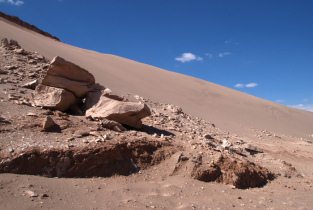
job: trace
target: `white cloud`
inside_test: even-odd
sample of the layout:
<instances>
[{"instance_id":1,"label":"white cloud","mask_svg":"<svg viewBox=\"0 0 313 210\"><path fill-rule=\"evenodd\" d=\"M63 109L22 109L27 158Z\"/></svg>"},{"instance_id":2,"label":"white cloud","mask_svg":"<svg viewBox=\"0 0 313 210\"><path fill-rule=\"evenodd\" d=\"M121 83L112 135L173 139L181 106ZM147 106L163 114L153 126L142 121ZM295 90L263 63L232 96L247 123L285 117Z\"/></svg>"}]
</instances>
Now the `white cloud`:
<instances>
[{"instance_id":1,"label":"white cloud","mask_svg":"<svg viewBox=\"0 0 313 210\"><path fill-rule=\"evenodd\" d=\"M240 88L244 88L246 86L244 84L240 83L237 84L233 87Z\"/></svg>"},{"instance_id":2,"label":"white cloud","mask_svg":"<svg viewBox=\"0 0 313 210\"><path fill-rule=\"evenodd\" d=\"M20 6L24 4L24 1L20 0L0 0L0 3L6 3L16 6Z\"/></svg>"},{"instance_id":3,"label":"white cloud","mask_svg":"<svg viewBox=\"0 0 313 210\"><path fill-rule=\"evenodd\" d=\"M252 83L242 84L244 83L238 83L235 85L233 86L236 88L254 88L258 86L258 84L254 82L250 82Z\"/></svg>"},{"instance_id":4,"label":"white cloud","mask_svg":"<svg viewBox=\"0 0 313 210\"><path fill-rule=\"evenodd\" d=\"M295 105L290 105L288 106L294 108L308 111L313 112L313 104L299 104Z\"/></svg>"},{"instance_id":5,"label":"white cloud","mask_svg":"<svg viewBox=\"0 0 313 210\"><path fill-rule=\"evenodd\" d=\"M181 56L180 57L176 57L175 60L183 63L187 62L196 61L202 61L203 59L204 58L195 55L195 54L189 52L181 54Z\"/></svg>"},{"instance_id":6,"label":"white cloud","mask_svg":"<svg viewBox=\"0 0 313 210\"><path fill-rule=\"evenodd\" d=\"M222 53L218 53L218 57L220 58L224 58L223 57L233 54L230 52L220 52Z\"/></svg>"},{"instance_id":7,"label":"white cloud","mask_svg":"<svg viewBox=\"0 0 313 210\"><path fill-rule=\"evenodd\" d=\"M251 83L249 83L244 86L247 88L253 88L258 86L258 84L253 82Z\"/></svg>"}]
</instances>

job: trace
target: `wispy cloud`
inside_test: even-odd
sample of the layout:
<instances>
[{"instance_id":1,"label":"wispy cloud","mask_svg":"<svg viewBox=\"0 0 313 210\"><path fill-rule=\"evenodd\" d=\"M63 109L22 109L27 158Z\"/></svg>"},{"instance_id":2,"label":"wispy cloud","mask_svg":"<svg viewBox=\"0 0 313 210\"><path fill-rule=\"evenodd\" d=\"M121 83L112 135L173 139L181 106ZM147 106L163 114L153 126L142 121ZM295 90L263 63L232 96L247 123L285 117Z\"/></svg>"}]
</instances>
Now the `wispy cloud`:
<instances>
[{"instance_id":1,"label":"wispy cloud","mask_svg":"<svg viewBox=\"0 0 313 210\"><path fill-rule=\"evenodd\" d=\"M245 84L241 83L238 83L233 86L236 88L254 88L258 86L258 83L252 82L250 83Z\"/></svg>"},{"instance_id":2,"label":"wispy cloud","mask_svg":"<svg viewBox=\"0 0 313 210\"><path fill-rule=\"evenodd\" d=\"M5 3L15 6L20 6L24 4L24 1L20 0L0 0L0 3Z\"/></svg>"},{"instance_id":3,"label":"wispy cloud","mask_svg":"<svg viewBox=\"0 0 313 210\"><path fill-rule=\"evenodd\" d=\"M237 84L233 86L236 88L244 88L245 86L245 85L241 83L237 83Z\"/></svg>"},{"instance_id":4,"label":"wispy cloud","mask_svg":"<svg viewBox=\"0 0 313 210\"><path fill-rule=\"evenodd\" d=\"M290 105L288 106L294 108L308 111L313 112L313 104L298 104L294 105Z\"/></svg>"},{"instance_id":5,"label":"wispy cloud","mask_svg":"<svg viewBox=\"0 0 313 210\"><path fill-rule=\"evenodd\" d=\"M202 61L203 59L203 58L194 54L190 52L186 52L186 53L181 54L181 56L175 58L175 60L183 63L194 61Z\"/></svg>"},{"instance_id":6,"label":"wispy cloud","mask_svg":"<svg viewBox=\"0 0 313 210\"><path fill-rule=\"evenodd\" d=\"M231 52L221 52L219 53L218 54L219 59L220 58L225 58L223 57L228 56L232 54Z\"/></svg>"},{"instance_id":7,"label":"wispy cloud","mask_svg":"<svg viewBox=\"0 0 313 210\"><path fill-rule=\"evenodd\" d=\"M253 88L258 86L258 84L254 82L250 83L249 83L244 86L247 88Z\"/></svg>"}]
</instances>

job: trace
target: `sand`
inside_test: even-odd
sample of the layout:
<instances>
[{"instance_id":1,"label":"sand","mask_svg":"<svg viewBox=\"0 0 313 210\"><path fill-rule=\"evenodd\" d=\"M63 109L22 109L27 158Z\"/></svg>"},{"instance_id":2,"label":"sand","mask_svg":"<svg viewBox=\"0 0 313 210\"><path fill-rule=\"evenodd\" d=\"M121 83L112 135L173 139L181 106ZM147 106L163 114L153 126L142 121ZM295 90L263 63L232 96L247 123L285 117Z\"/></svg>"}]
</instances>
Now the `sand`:
<instances>
[{"instance_id":1,"label":"sand","mask_svg":"<svg viewBox=\"0 0 313 210\"><path fill-rule=\"evenodd\" d=\"M217 151L209 147L204 141L200 129L211 134L220 141L226 139L234 145L242 146L250 144L259 148L264 152L244 157L234 153L234 157L251 161L273 172L277 178L260 188L238 189L224 183L199 181L191 178L182 164L177 174L173 173L173 165L177 164L176 154L139 172L126 176L83 178L50 178L34 175L0 174L0 209L165 209L311 209L313 205L313 163L313 113L287 107L208 82L113 55L105 54L79 48L54 40L4 20L0 18L0 38L6 37L17 40L25 50L36 51L50 59L56 55L61 56L85 68L93 74L98 82L119 94L125 95L129 93L149 99L149 105L164 115L154 116L144 120L145 124L158 128L160 132L171 131L176 135L170 142L175 150L186 153L190 158L189 162L199 154L223 154L232 155L227 151ZM63 139L70 137L71 131L66 130L59 134L46 134L39 131L40 118L34 120L25 114L32 111L40 117L43 110L25 105L18 105L7 99L6 89L12 88L14 83L0 84L1 92L0 113L9 118L15 123L0 126L0 153L5 152L12 146L17 146L13 154L18 155L19 146L27 147L30 143L43 149L60 146L65 149L68 144L85 145L85 138L68 142ZM182 107L186 115L180 119L184 126L177 125L177 129L172 131L169 123L154 124L154 120L167 122L168 118L165 114L169 112L166 103ZM164 141L151 133L128 131L123 134L112 133L115 135L136 141L139 135L155 141ZM86 120L70 116L71 121L80 126ZM99 145L93 138L85 137L91 142L90 146ZM70 129L79 130L83 127L74 127ZM196 133L191 129L196 124ZM178 131L181 126L185 133ZM27 63L25 72L31 65ZM18 92L19 88L9 90ZM53 116L59 120L64 118ZM103 146L110 142L102 142ZM21 82L25 79L20 75ZM112 142L119 141L117 137ZM25 127L23 123L31 126ZM91 126L87 122L85 126ZM197 116L204 119L199 120Z\"/></svg>"},{"instance_id":2,"label":"sand","mask_svg":"<svg viewBox=\"0 0 313 210\"><path fill-rule=\"evenodd\" d=\"M199 79L172 72L117 56L108 54L103 54L65 44L28 30L21 28L16 25L0 19L0 37L6 37L17 40L25 50L36 51L48 58L58 55L67 59L85 68L95 75L98 82L116 92L122 94L137 94L155 101L173 104L180 106L189 114L203 118L214 123L218 126L226 130L240 134L248 133L255 128L266 130L276 133L300 137L307 137L313 134L313 113L295 109L284 106L249 95Z\"/></svg>"}]
</instances>

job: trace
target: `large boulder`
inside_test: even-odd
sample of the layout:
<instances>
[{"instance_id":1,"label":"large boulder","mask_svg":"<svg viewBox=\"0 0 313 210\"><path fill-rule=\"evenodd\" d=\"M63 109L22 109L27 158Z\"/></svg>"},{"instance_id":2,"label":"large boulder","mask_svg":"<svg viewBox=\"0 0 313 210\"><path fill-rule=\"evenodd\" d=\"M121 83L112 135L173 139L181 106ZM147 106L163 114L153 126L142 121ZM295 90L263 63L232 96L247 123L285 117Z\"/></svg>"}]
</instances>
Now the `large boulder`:
<instances>
[{"instance_id":1,"label":"large boulder","mask_svg":"<svg viewBox=\"0 0 313 210\"><path fill-rule=\"evenodd\" d=\"M76 96L80 98L85 97L95 83L95 79L93 75L86 70L58 56L51 61L48 69L47 74L41 83L44 85L61 88L65 89L71 92Z\"/></svg>"},{"instance_id":2,"label":"large boulder","mask_svg":"<svg viewBox=\"0 0 313 210\"><path fill-rule=\"evenodd\" d=\"M69 107L76 103L76 97L70 92L66 90L61 88L51 87L40 84L36 87L34 94L33 92L32 97L34 107L35 106L43 107L47 108L61 111L65 111L69 109Z\"/></svg>"},{"instance_id":3,"label":"large boulder","mask_svg":"<svg viewBox=\"0 0 313 210\"><path fill-rule=\"evenodd\" d=\"M104 119L104 118L118 122L122 124L127 125L134 128L142 128L142 123L141 119L150 115L151 115L149 107L145 104L138 102L128 102L116 100L108 97L104 95L102 95L99 100L97 104L96 104L91 108L86 111L86 116L91 117L97 119Z\"/></svg>"}]
</instances>

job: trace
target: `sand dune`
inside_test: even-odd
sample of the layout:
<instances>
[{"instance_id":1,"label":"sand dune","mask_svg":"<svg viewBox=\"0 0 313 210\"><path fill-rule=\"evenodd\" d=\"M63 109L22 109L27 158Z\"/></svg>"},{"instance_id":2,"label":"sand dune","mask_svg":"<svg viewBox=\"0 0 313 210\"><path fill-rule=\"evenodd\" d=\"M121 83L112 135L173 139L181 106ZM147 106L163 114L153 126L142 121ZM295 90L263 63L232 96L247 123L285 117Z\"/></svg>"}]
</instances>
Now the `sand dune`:
<instances>
[{"instance_id":1,"label":"sand dune","mask_svg":"<svg viewBox=\"0 0 313 210\"><path fill-rule=\"evenodd\" d=\"M206 81L172 72L117 56L107 54L103 54L88 50L83 49L62 43L18 26L4 19L0 19L0 38L6 37L10 39L15 39L27 50L36 51L50 58L58 55L67 59L87 69L94 74L98 82L118 93L126 94L127 93L137 94L151 99L155 101L174 104L180 106L188 113L205 119L228 131L244 134L252 128L263 129L281 134L305 137L313 134L313 113L294 109L261 99L221 86Z\"/></svg>"}]
</instances>

